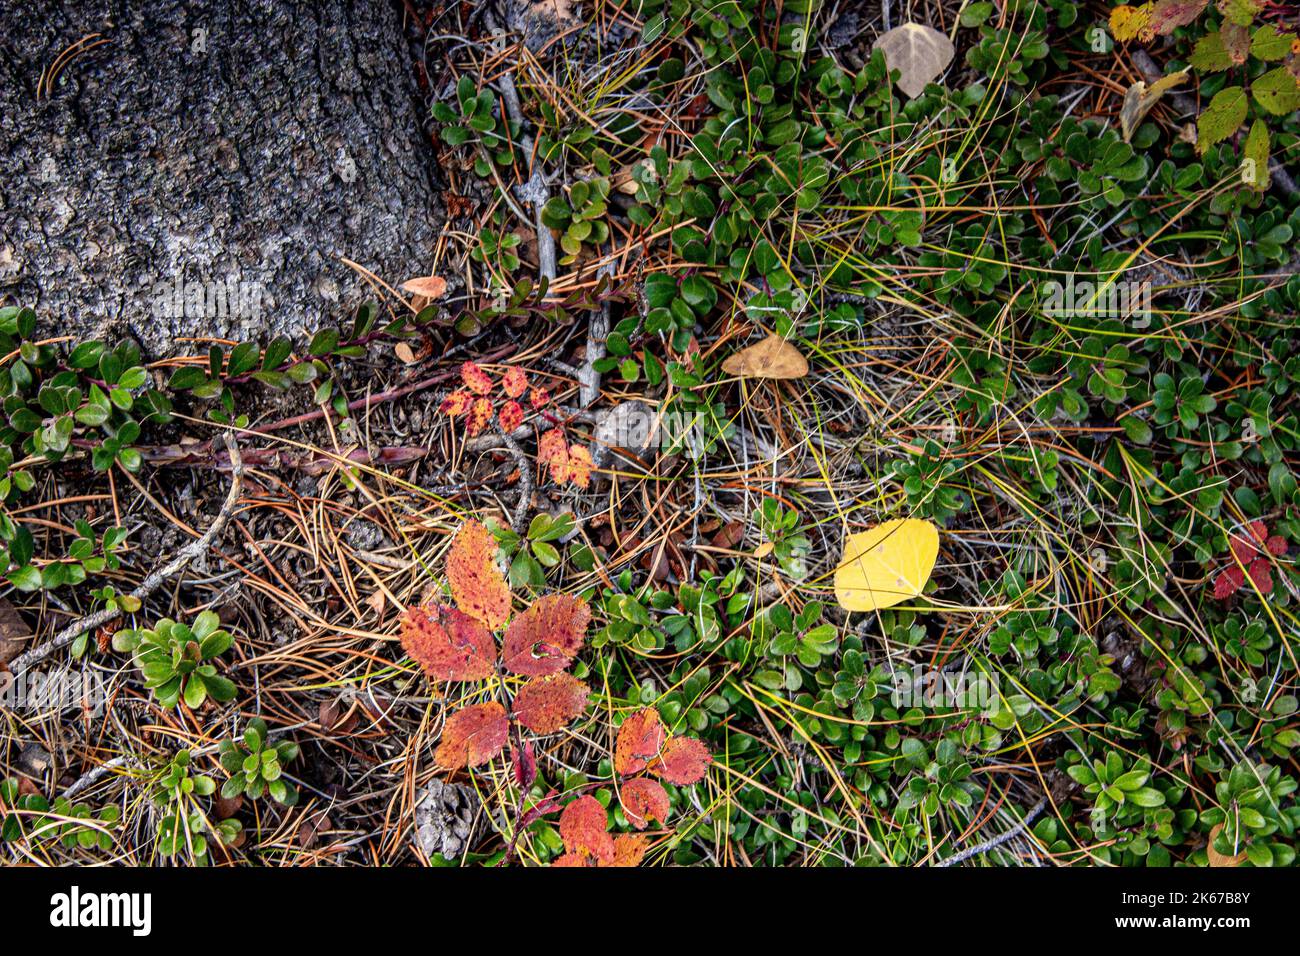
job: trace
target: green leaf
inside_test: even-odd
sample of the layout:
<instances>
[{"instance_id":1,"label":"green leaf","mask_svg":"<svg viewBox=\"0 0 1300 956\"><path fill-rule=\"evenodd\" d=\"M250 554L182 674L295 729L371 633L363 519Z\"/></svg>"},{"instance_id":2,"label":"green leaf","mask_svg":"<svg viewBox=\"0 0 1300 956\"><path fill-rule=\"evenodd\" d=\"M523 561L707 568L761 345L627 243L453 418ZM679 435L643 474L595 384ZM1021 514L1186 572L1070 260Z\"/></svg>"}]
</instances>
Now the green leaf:
<instances>
[{"instance_id":1,"label":"green leaf","mask_svg":"<svg viewBox=\"0 0 1300 956\"><path fill-rule=\"evenodd\" d=\"M1290 52L1293 38L1290 34L1281 33L1271 24L1265 24L1255 31L1251 39L1250 52L1252 56L1265 61L1283 60Z\"/></svg>"},{"instance_id":2,"label":"green leaf","mask_svg":"<svg viewBox=\"0 0 1300 956\"><path fill-rule=\"evenodd\" d=\"M1198 135L1197 142L1197 150L1202 154L1212 145L1225 139L1231 135L1239 128L1246 117L1248 102L1245 92L1241 87L1235 86L1223 89L1216 95L1197 120Z\"/></svg>"},{"instance_id":3,"label":"green leaf","mask_svg":"<svg viewBox=\"0 0 1300 956\"><path fill-rule=\"evenodd\" d=\"M1285 66L1273 69L1253 81L1251 91L1254 98L1261 107L1275 115L1289 114L1300 107L1300 85Z\"/></svg>"},{"instance_id":4,"label":"green leaf","mask_svg":"<svg viewBox=\"0 0 1300 956\"><path fill-rule=\"evenodd\" d=\"M1242 182L1260 191L1267 189L1270 183L1269 156L1270 145L1268 128L1263 120L1256 120L1252 125L1245 141L1243 149Z\"/></svg>"}]
</instances>

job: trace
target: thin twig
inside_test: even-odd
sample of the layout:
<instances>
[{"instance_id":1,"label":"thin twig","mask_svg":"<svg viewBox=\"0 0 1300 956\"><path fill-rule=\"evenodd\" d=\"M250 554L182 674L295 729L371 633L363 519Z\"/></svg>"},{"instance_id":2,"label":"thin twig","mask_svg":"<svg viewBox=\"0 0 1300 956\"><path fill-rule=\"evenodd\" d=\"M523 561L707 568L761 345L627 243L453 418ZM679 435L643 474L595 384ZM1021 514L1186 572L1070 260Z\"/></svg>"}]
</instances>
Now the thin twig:
<instances>
[{"instance_id":1,"label":"thin twig","mask_svg":"<svg viewBox=\"0 0 1300 956\"><path fill-rule=\"evenodd\" d=\"M522 449L513 436L498 428L497 436L510 452L519 473L518 499L513 512L511 522L513 531L521 533L531 502L534 485L532 467Z\"/></svg>"},{"instance_id":2,"label":"thin twig","mask_svg":"<svg viewBox=\"0 0 1300 956\"><path fill-rule=\"evenodd\" d=\"M223 436L230 457L232 478L229 491L220 511L204 534L179 550L167 564L148 575L129 596L142 602L160 586L183 569L197 556L206 552L231 517L239 498L243 479L243 465L237 445L229 432ZM15 658L10 667L12 673L19 674L75 640L83 634L100 627L120 617L123 612L120 606L116 608L105 608L85 616L62 630L51 640Z\"/></svg>"},{"instance_id":3,"label":"thin twig","mask_svg":"<svg viewBox=\"0 0 1300 956\"><path fill-rule=\"evenodd\" d=\"M951 866L977 855L984 853L1011 840L1025 830L1042 811L1047 803L1047 797L1043 796L1030 810L1025 817L1010 829L996 837L975 846L962 851L936 864L937 868Z\"/></svg>"},{"instance_id":4,"label":"thin twig","mask_svg":"<svg viewBox=\"0 0 1300 956\"><path fill-rule=\"evenodd\" d=\"M519 145L522 153L532 158L533 164L528 180L515 189L515 193L520 200L533 206L535 227L538 243L538 261L539 275L552 283L557 276L555 240L550 230L543 221L542 214L543 208L549 200L549 190L540 169L540 161L535 157L532 137L523 132L524 119L512 72L507 71L497 79L508 120L520 127ZM495 20L489 15L487 22L491 28L496 29Z\"/></svg>"}]
</instances>

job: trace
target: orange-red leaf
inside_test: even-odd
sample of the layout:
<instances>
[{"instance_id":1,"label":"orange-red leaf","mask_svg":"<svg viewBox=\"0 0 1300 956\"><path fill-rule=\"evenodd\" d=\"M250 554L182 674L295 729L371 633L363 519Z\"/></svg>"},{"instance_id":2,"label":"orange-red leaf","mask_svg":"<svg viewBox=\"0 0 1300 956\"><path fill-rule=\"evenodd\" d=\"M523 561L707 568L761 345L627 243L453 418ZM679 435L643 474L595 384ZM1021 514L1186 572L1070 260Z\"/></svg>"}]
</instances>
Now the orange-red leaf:
<instances>
[{"instance_id":1,"label":"orange-red leaf","mask_svg":"<svg viewBox=\"0 0 1300 956\"><path fill-rule=\"evenodd\" d=\"M510 594L508 586L495 561L497 546L490 533L478 521L470 520L458 532L447 557L446 570L455 602L460 610L482 622L491 630L496 630L508 620L510 611Z\"/></svg>"},{"instance_id":2,"label":"orange-red leaf","mask_svg":"<svg viewBox=\"0 0 1300 956\"><path fill-rule=\"evenodd\" d=\"M474 400L470 407L466 427L466 433L468 437L474 437L481 433L490 422L493 415L493 408L491 402L485 398L479 398Z\"/></svg>"},{"instance_id":3,"label":"orange-red leaf","mask_svg":"<svg viewBox=\"0 0 1300 956\"><path fill-rule=\"evenodd\" d=\"M646 853L649 843L649 837L642 834L620 834L614 838L614 856L609 866L620 867L635 867L640 865Z\"/></svg>"},{"instance_id":4,"label":"orange-red leaf","mask_svg":"<svg viewBox=\"0 0 1300 956\"><path fill-rule=\"evenodd\" d=\"M584 711L589 691L588 686L567 672L561 672L545 677L532 679L520 689L515 699L516 716L522 725L539 734L550 734L558 731Z\"/></svg>"},{"instance_id":5,"label":"orange-red leaf","mask_svg":"<svg viewBox=\"0 0 1300 956\"><path fill-rule=\"evenodd\" d=\"M481 622L458 610L440 605L429 607L410 607L403 613L400 623L400 640L408 655L421 666L430 677L440 680L479 680L491 676L495 669L496 647L492 634Z\"/></svg>"},{"instance_id":6,"label":"orange-red leaf","mask_svg":"<svg viewBox=\"0 0 1300 956\"><path fill-rule=\"evenodd\" d=\"M667 735L657 710L649 706L625 719L619 730L616 740L614 764L615 771L621 776L636 774L646 769L650 761L656 758L664 744Z\"/></svg>"},{"instance_id":7,"label":"orange-red leaf","mask_svg":"<svg viewBox=\"0 0 1300 956\"><path fill-rule=\"evenodd\" d=\"M523 408L516 402L512 400L504 403L499 412L499 422L502 430L508 434L512 432L522 424L524 417Z\"/></svg>"},{"instance_id":8,"label":"orange-red leaf","mask_svg":"<svg viewBox=\"0 0 1300 956\"><path fill-rule=\"evenodd\" d=\"M457 417L464 414L470 409L473 399L472 395L464 389L457 389L447 396L440 405L440 411L453 417Z\"/></svg>"},{"instance_id":9,"label":"orange-red leaf","mask_svg":"<svg viewBox=\"0 0 1300 956\"><path fill-rule=\"evenodd\" d=\"M542 434L538 443L538 461L550 468L553 480L561 484L567 479L568 475L569 448L563 434L559 429L552 429Z\"/></svg>"},{"instance_id":10,"label":"orange-red leaf","mask_svg":"<svg viewBox=\"0 0 1300 956\"><path fill-rule=\"evenodd\" d=\"M601 863L612 863L615 855L614 841L607 831L607 814L605 808L591 795L583 795L567 805L561 815L559 825L561 838L567 851L592 858Z\"/></svg>"},{"instance_id":11,"label":"orange-red leaf","mask_svg":"<svg viewBox=\"0 0 1300 956\"><path fill-rule=\"evenodd\" d=\"M711 761L711 755L706 745L699 739L681 736L672 736L666 742L658 758L650 764L648 771L676 785L689 785L700 781L706 776L708 767Z\"/></svg>"},{"instance_id":12,"label":"orange-red leaf","mask_svg":"<svg viewBox=\"0 0 1300 956\"><path fill-rule=\"evenodd\" d=\"M430 299L439 299L447 292L447 282L440 276L426 276L411 279L403 283L401 287L404 291Z\"/></svg>"},{"instance_id":13,"label":"orange-red leaf","mask_svg":"<svg viewBox=\"0 0 1300 956\"><path fill-rule=\"evenodd\" d=\"M499 702L487 702L468 706L450 716L444 727L441 742L435 753L435 761L443 768L452 770L485 763L500 753L507 743L509 726L505 708Z\"/></svg>"},{"instance_id":14,"label":"orange-red leaf","mask_svg":"<svg viewBox=\"0 0 1300 956\"><path fill-rule=\"evenodd\" d=\"M479 395L487 395L492 391L493 385L491 377L480 367L472 361L465 361L461 367L461 378L467 388Z\"/></svg>"},{"instance_id":15,"label":"orange-red leaf","mask_svg":"<svg viewBox=\"0 0 1300 956\"><path fill-rule=\"evenodd\" d=\"M646 777L638 777L624 783L620 789L620 797L624 812L629 822L638 830L645 829L651 817L663 824L667 819L670 809L670 801L667 793L659 783Z\"/></svg>"},{"instance_id":16,"label":"orange-red leaf","mask_svg":"<svg viewBox=\"0 0 1300 956\"><path fill-rule=\"evenodd\" d=\"M530 390L529 397L530 403L534 409L539 411L550 402L550 396L546 389L538 387L534 387Z\"/></svg>"},{"instance_id":17,"label":"orange-red leaf","mask_svg":"<svg viewBox=\"0 0 1300 956\"><path fill-rule=\"evenodd\" d=\"M502 378L502 387L509 398L517 399L526 391L528 386L526 374L519 368L514 365L507 369Z\"/></svg>"},{"instance_id":18,"label":"orange-red leaf","mask_svg":"<svg viewBox=\"0 0 1300 956\"><path fill-rule=\"evenodd\" d=\"M585 489L589 486L590 474L593 462L588 449L582 446L572 445L569 450L568 469L568 475L570 480L579 487Z\"/></svg>"},{"instance_id":19,"label":"orange-red leaf","mask_svg":"<svg viewBox=\"0 0 1300 956\"><path fill-rule=\"evenodd\" d=\"M588 858L578 853L572 852L566 852L551 862L549 866L556 867L586 867L592 865Z\"/></svg>"},{"instance_id":20,"label":"orange-red leaf","mask_svg":"<svg viewBox=\"0 0 1300 956\"><path fill-rule=\"evenodd\" d=\"M545 676L565 669L583 645L591 614L586 602L576 595L556 594L541 597L523 614L515 618L508 628L503 642L502 661L511 672L525 676Z\"/></svg>"}]
</instances>

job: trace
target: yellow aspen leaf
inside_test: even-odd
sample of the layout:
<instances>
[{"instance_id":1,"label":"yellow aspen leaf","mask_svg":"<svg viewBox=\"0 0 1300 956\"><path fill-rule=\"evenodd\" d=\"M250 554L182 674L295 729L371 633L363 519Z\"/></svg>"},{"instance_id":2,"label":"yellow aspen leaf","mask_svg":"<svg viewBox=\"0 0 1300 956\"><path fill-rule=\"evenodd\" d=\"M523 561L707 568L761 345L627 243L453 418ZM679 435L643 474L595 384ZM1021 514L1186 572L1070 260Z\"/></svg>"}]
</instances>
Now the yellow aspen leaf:
<instances>
[{"instance_id":1,"label":"yellow aspen leaf","mask_svg":"<svg viewBox=\"0 0 1300 956\"><path fill-rule=\"evenodd\" d=\"M835 597L842 608L852 611L866 611L891 607L921 594L932 573L938 554L938 531L930 521L909 518L887 521L863 532L848 535L841 561L834 574Z\"/></svg>"},{"instance_id":2,"label":"yellow aspen leaf","mask_svg":"<svg viewBox=\"0 0 1300 956\"><path fill-rule=\"evenodd\" d=\"M1134 39L1149 22L1150 4L1145 4L1140 7L1135 7L1128 5L1121 5L1112 9L1109 22L1111 34L1116 41L1123 42Z\"/></svg>"}]
</instances>

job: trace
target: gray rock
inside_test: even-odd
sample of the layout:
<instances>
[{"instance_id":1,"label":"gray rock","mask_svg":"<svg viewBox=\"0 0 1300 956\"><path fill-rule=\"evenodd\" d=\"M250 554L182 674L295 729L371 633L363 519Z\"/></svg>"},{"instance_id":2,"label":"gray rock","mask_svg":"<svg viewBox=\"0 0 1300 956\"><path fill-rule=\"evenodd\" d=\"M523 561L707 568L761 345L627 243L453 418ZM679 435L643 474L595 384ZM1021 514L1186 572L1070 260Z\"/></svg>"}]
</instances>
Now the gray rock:
<instances>
[{"instance_id":1,"label":"gray rock","mask_svg":"<svg viewBox=\"0 0 1300 956\"><path fill-rule=\"evenodd\" d=\"M343 255L395 283L426 272L441 219L400 5L383 0L313 3L284 0L82 0L0 4L0 156L6 184L0 194L0 304L32 305L49 334L132 333L153 356L170 351L177 336L200 335L266 339L278 333L303 334L350 311L367 296L365 283L338 258Z\"/></svg>"}]
</instances>

